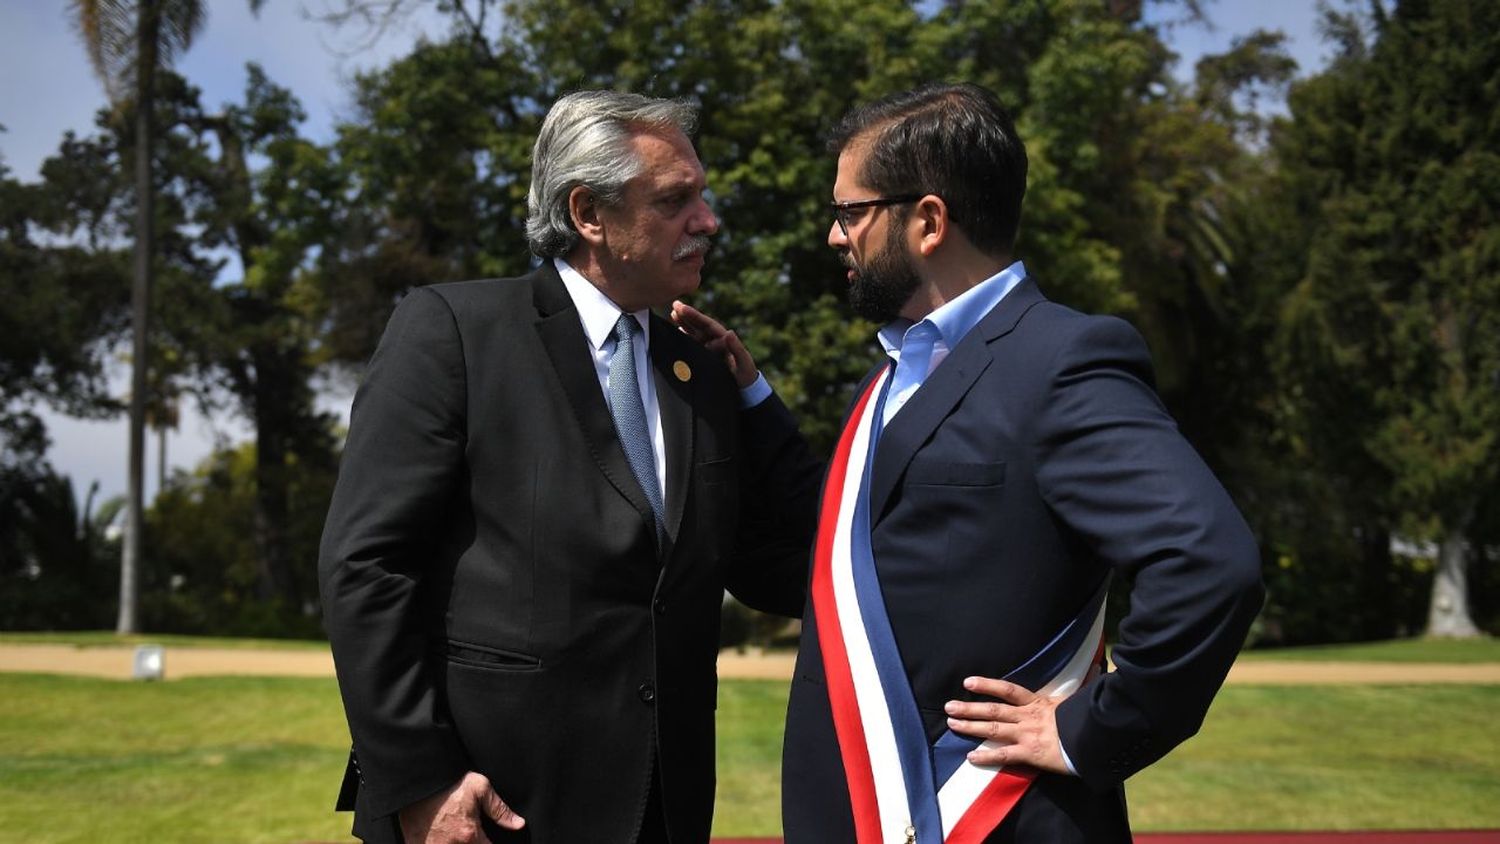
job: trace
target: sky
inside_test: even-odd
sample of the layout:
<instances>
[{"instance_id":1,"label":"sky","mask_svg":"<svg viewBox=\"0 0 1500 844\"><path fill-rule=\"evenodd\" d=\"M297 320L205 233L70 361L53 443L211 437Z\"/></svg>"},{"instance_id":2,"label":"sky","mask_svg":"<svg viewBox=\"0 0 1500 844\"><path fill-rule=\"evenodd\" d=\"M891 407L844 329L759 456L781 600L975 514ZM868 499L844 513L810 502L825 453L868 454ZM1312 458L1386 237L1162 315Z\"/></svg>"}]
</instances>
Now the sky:
<instances>
[{"instance_id":1,"label":"sky","mask_svg":"<svg viewBox=\"0 0 1500 844\"><path fill-rule=\"evenodd\" d=\"M237 100L242 96L246 62L260 62L274 82L292 89L309 115L303 132L316 141L331 141L336 123L351 112L347 84L356 72L378 67L405 53L419 37L440 35L443 26L434 13L417 14L374 41L362 30L338 31L307 17L328 7L331 0L266 0L258 17L250 15L246 0L209 0L208 23L190 50L178 61L177 70L203 90L205 105ZM105 96L66 13L70 4L61 0L0 0L0 126L0 154L15 179L36 180L42 161L56 149L66 130L88 135ZM1288 50L1305 73L1318 70L1328 55L1316 34L1317 4L1311 0L1203 0L1212 26L1176 24L1166 28L1166 40L1181 57L1175 73L1186 81L1198 56L1228 49L1234 38L1260 28L1282 30L1288 37ZM80 500L93 480L100 482L100 500L125 492L128 429L123 418L102 422L77 420L42 410L52 443L48 458L58 472L71 477ZM166 450L169 469L192 469L219 443L240 443L252 436L245 423L228 411L207 419L189 410L176 431L168 433ZM148 437L146 493L148 501L156 489L157 441ZM1181 16L1178 7L1148 5L1148 20L1165 23ZM324 407L346 414L350 395L333 391L322 398ZM128 381L128 369L120 363L111 380L122 393Z\"/></svg>"}]
</instances>

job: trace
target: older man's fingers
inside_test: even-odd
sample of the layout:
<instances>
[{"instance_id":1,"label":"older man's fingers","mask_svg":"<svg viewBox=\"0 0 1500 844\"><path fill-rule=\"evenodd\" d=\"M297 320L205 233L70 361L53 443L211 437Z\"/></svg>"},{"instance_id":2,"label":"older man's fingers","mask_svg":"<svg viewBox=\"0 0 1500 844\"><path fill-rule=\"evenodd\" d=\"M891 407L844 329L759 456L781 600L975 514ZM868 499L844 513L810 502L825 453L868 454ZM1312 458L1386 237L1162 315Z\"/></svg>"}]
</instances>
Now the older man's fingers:
<instances>
[{"instance_id":1,"label":"older man's fingers","mask_svg":"<svg viewBox=\"0 0 1500 844\"><path fill-rule=\"evenodd\" d=\"M525 820L505 803L492 788L486 787L481 797L481 804L486 814L504 829L518 830L525 825Z\"/></svg>"}]
</instances>

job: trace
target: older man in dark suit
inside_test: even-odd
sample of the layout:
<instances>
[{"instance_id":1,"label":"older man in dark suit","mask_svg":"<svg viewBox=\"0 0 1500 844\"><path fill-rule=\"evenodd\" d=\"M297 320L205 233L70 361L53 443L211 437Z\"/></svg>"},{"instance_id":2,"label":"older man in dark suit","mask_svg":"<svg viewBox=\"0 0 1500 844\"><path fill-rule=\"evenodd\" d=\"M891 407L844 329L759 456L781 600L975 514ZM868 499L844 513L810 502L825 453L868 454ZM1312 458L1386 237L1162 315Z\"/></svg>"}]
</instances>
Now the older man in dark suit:
<instances>
[{"instance_id":1,"label":"older man in dark suit","mask_svg":"<svg viewBox=\"0 0 1500 844\"><path fill-rule=\"evenodd\" d=\"M547 843L706 841L712 817L717 644L724 587L755 607L793 616L801 612L817 476L800 454L791 418L773 396L757 403L738 390L722 362L649 311L696 289L716 218L704 201L705 173L689 141L696 113L683 103L608 92L568 95L550 110L536 143L527 235L542 266L522 278L438 285L414 290L398 305L356 397L349 435L323 541L320 574L324 613L354 745L342 807L356 809L355 833L368 841L485 841L489 837Z\"/></svg>"}]
</instances>

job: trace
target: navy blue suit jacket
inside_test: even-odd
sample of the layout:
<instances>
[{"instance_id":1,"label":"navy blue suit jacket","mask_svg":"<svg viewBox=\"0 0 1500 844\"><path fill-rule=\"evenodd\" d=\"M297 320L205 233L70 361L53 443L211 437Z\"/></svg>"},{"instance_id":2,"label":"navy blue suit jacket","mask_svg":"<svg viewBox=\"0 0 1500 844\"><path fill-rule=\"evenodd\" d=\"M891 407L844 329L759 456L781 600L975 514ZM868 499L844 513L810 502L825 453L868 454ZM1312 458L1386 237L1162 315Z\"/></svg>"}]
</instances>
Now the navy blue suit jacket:
<instances>
[{"instance_id":1,"label":"navy blue suit jacket","mask_svg":"<svg viewBox=\"0 0 1500 844\"><path fill-rule=\"evenodd\" d=\"M1058 730L1080 777L1042 775L989 841L1129 842L1121 782L1196 732L1262 601L1258 551L1248 528L1223 488L1181 434L1154 392L1148 350L1139 335L1121 319L1086 316L1046 300L1030 278L1011 291L957 346L884 430L876 452L871 485L872 541L888 615L930 739L945 731L943 703L968 696L960 683L969 675L1003 677L1048 643L1113 571L1134 582L1111 656L1116 667L1058 708ZM815 615L809 602L789 707L784 753L784 826L788 844L854 841L850 803L829 709Z\"/></svg>"}]
</instances>

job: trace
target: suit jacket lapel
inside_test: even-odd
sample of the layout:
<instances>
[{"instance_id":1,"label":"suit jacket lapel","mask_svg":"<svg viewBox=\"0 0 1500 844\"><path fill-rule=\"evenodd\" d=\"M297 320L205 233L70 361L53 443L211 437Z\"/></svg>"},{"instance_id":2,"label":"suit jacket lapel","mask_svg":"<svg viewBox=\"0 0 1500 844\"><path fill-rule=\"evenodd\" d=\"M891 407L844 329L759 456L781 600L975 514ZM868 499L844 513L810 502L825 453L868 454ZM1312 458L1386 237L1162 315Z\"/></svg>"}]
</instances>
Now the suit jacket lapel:
<instances>
[{"instance_id":1,"label":"suit jacket lapel","mask_svg":"<svg viewBox=\"0 0 1500 844\"><path fill-rule=\"evenodd\" d=\"M883 515L895 486L918 449L925 443L993 361L988 343L1011 331L1028 309L1044 299L1035 284L1029 278L1022 281L979 322L926 380L882 433L877 446L871 481L871 514L877 522Z\"/></svg>"},{"instance_id":2,"label":"suit jacket lapel","mask_svg":"<svg viewBox=\"0 0 1500 844\"><path fill-rule=\"evenodd\" d=\"M538 315L536 330L569 401L591 452L607 479L642 515L648 525L655 524L650 506L632 472L614 429L613 421L599 384L598 375L586 351L587 343L577 311L554 267L549 260L531 276Z\"/></svg>"},{"instance_id":3,"label":"suit jacket lapel","mask_svg":"<svg viewBox=\"0 0 1500 844\"><path fill-rule=\"evenodd\" d=\"M688 379L679 378L673 367L688 357L681 349L682 344L691 342L664 320L653 314L650 321L650 358L666 453L664 502L666 513L664 556L669 551L678 534L688 492L690 473L694 460L694 426L695 416L693 383L690 369Z\"/></svg>"}]
</instances>

